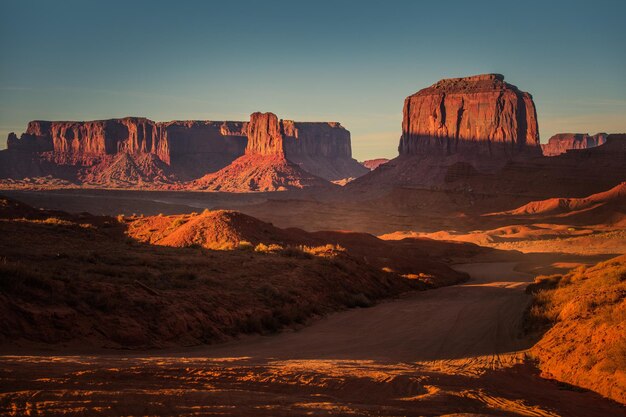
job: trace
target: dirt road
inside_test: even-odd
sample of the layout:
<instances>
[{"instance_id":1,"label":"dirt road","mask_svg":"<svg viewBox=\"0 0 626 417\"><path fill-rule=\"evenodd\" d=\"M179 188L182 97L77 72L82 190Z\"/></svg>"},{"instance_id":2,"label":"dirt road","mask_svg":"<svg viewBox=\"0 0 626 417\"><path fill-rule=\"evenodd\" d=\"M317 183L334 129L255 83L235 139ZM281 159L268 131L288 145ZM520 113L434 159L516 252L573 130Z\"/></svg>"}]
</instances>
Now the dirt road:
<instances>
[{"instance_id":1,"label":"dirt road","mask_svg":"<svg viewBox=\"0 0 626 417\"><path fill-rule=\"evenodd\" d=\"M31 415L64 414L139 415L449 415L540 416L599 416L622 415L625 409L590 392L580 392L537 377L533 367L526 361L524 352L534 341L519 337L519 326L523 311L529 301L523 290L532 277L514 270L514 263L491 263L458 266L473 276L469 283L416 294L366 309L356 309L332 315L298 331L272 336L248 337L231 343L182 351L125 355L0 357L1 383L0 412L18 415L30 410Z\"/></svg>"}]
</instances>

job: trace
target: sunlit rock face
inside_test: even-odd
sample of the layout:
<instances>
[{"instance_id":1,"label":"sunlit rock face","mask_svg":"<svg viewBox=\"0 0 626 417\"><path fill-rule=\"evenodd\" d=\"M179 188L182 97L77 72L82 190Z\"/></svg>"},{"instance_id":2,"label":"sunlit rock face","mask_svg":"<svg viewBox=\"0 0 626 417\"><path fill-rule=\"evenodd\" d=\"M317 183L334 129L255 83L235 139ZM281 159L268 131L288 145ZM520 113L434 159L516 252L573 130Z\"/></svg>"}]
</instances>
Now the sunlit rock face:
<instances>
[{"instance_id":1,"label":"sunlit rock face","mask_svg":"<svg viewBox=\"0 0 626 417\"><path fill-rule=\"evenodd\" d=\"M272 155L282 157L295 164L304 170L317 176L331 181L360 176L368 172L357 161L352 158L350 132L337 122L298 122L291 120L281 120L273 113L257 113L251 115L248 127L248 144L246 148L246 155Z\"/></svg>"},{"instance_id":2,"label":"sunlit rock face","mask_svg":"<svg viewBox=\"0 0 626 417\"><path fill-rule=\"evenodd\" d=\"M52 153L46 157L67 164L88 165L117 154L129 154L133 160L142 155L149 154L155 156L170 167L176 175L183 179L197 178L211 172L215 172L225 167L244 154L250 155L277 156L288 159L308 172L325 179L334 180L363 175L366 171L351 156L350 132L337 122L297 122L289 120L279 120L274 113L252 113L249 122L237 121L187 121L155 122L146 118L130 117L115 119L82 122L66 121L57 122L45 121L32 121L23 135L19 138L12 132L7 139L8 151L23 153Z\"/></svg>"},{"instance_id":3,"label":"sunlit rock face","mask_svg":"<svg viewBox=\"0 0 626 417\"><path fill-rule=\"evenodd\" d=\"M128 118L82 122L63 122L33 121L29 123L26 131L19 140L15 134L11 134L7 149L40 152L51 151L79 156L97 156L121 153L154 153L167 164L174 158L183 154L206 153L225 153L237 156L242 155L246 144L247 122L197 121L178 121L157 123L145 118L126 117Z\"/></svg>"},{"instance_id":4,"label":"sunlit rock face","mask_svg":"<svg viewBox=\"0 0 626 417\"><path fill-rule=\"evenodd\" d=\"M547 144L542 145L542 151L545 156L554 156L559 155L573 149L585 149L599 146L605 143L608 135L605 133L598 133L595 135L576 133L561 133L553 136L549 139Z\"/></svg>"},{"instance_id":5,"label":"sunlit rock face","mask_svg":"<svg viewBox=\"0 0 626 417\"><path fill-rule=\"evenodd\" d=\"M400 155L449 155L456 154L481 155L496 158L511 157L517 154L540 154L538 127L535 105L530 94L519 90L516 86L504 82L504 76L497 74L486 74L462 78L445 79L406 98L404 103L402 133L399 148Z\"/></svg>"}]
</instances>

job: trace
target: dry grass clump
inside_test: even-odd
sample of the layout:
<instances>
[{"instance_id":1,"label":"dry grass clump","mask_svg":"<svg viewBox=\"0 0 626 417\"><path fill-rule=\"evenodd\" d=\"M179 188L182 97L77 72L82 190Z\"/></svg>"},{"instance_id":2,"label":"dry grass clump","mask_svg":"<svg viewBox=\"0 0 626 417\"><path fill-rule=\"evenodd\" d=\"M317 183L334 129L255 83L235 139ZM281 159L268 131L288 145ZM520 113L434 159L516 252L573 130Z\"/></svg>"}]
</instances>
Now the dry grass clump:
<instances>
[{"instance_id":1,"label":"dry grass clump","mask_svg":"<svg viewBox=\"0 0 626 417\"><path fill-rule=\"evenodd\" d=\"M45 224L54 225L67 226L71 226L75 225L75 223L65 220L54 217L50 217L40 222Z\"/></svg>"},{"instance_id":2,"label":"dry grass clump","mask_svg":"<svg viewBox=\"0 0 626 417\"><path fill-rule=\"evenodd\" d=\"M621 256L593 266L577 268L566 274L545 276L540 276L527 289L535 296L526 316L526 326L528 331L538 331L545 330L552 326L532 350L538 358L542 369L551 376L569 383L592 389L621 402L626 402L626 256Z\"/></svg>"},{"instance_id":3,"label":"dry grass clump","mask_svg":"<svg viewBox=\"0 0 626 417\"><path fill-rule=\"evenodd\" d=\"M259 244L255 246L254 250L255 252L266 253L278 253L284 250L284 247L280 245L276 244L271 244L267 245L263 243L259 243Z\"/></svg>"},{"instance_id":4,"label":"dry grass clump","mask_svg":"<svg viewBox=\"0 0 626 417\"><path fill-rule=\"evenodd\" d=\"M529 321L536 329L538 323L542 325L558 322L560 314L569 319L594 317L596 323L601 316L613 317L613 311L625 297L622 291L626 291L626 267L624 263L613 260L590 267L581 266L563 275L558 274L545 276L538 276L533 284L528 286L527 292L534 294L534 302L530 309L528 317Z\"/></svg>"}]
</instances>

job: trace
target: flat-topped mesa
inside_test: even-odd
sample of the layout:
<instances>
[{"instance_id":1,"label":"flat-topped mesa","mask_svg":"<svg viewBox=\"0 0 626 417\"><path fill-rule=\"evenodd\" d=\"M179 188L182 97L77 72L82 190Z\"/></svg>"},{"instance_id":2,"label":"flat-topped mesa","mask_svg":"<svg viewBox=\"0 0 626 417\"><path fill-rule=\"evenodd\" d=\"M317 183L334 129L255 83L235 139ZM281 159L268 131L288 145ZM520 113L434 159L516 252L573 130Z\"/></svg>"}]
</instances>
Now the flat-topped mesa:
<instances>
[{"instance_id":1,"label":"flat-topped mesa","mask_svg":"<svg viewBox=\"0 0 626 417\"><path fill-rule=\"evenodd\" d=\"M548 143L542 145L542 151L545 156L554 156L559 155L573 149L585 149L600 146L606 142L607 134L605 133L598 133L595 135L576 133L561 133L553 136L549 139Z\"/></svg>"},{"instance_id":2,"label":"flat-topped mesa","mask_svg":"<svg viewBox=\"0 0 626 417\"><path fill-rule=\"evenodd\" d=\"M368 172L356 160L352 159L350 132L337 122L298 122L291 120L279 120L275 114L258 112L251 115L248 127L248 143L245 155L277 156L297 165L306 171L322 178L332 181L360 176Z\"/></svg>"},{"instance_id":3,"label":"flat-topped mesa","mask_svg":"<svg viewBox=\"0 0 626 417\"><path fill-rule=\"evenodd\" d=\"M208 173L219 171L243 155L277 156L283 159L288 159L310 173L332 181L338 179L360 176L366 172L351 156L350 133L337 122L296 122L289 120L279 120L273 113L252 113L249 122L231 121L183 121L157 122L144 118L135 117L81 122L69 121L52 122L48 121L30 121L26 132L19 138L12 132L7 139L8 152L51 153L41 157L51 158L57 163L79 167L92 165L125 154L131 154L132 160L145 155L154 156L171 167L172 173L185 180L201 177Z\"/></svg>"},{"instance_id":4,"label":"flat-topped mesa","mask_svg":"<svg viewBox=\"0 0 626 417\"><path fill-rule=\"evenodd\" d=\"M285 139L285 152L288 158L300 156L338 158L352 158L350 132L343 127L339 122L297 122L290 120L283 120L281 121Z\"/></svg>"},{"instance_id":5,"label":"flat-topped mesa","mask_svg":"<svg viewBox=\"0 0 626 417\"><path fill-rule=\"evenodd\" d=\"M521 153L535 155L540 155L538 127L535 107L531 95L504 81L504 76L497 74L485 74L468 77L445 79L406 98L404 103L403 120L403 132L398 150L401 155L443 155L462 154L479 155L499 158L504 157L508 158Z\"/></svg>"},{"instance_id":6,"label":"flat-topped mesa","mask_svg":"<svg viewBox=\"0 0 626 417\"><path fill-rule=\"evenodd\" d=\"M162 139L157 153L162 160L169 163L189 163L189 158L197 158L200 154L220 160L218 165L223 165L244 154L247 143L247 135L248 123L239 121L174 121L170 122L157 123L161 130Z\"/></svg>"},{"instance_id":7,"label":"flat-topped mesa","mask_svg":"<svg viewBox=\"0 0 626 417\"><path fill-rule=\"evenodd\" d=\"M279 120L276 114L256 112L251 115L248 127L248 144L246 148L246 154L270 155L280 155L289 158L296 158L300 156L338 158L351 158L351 145L350 132L343 127L339 122L298 122L291 120Z\"/></svg>"},{"instance_id":8,"label":"flat-topped mesa","mask_svg":"<svg viewBox=\"0 0 626 417\"><path fill-rule=\"evenodd\" d=\"M158 123L145 118L133 117L126 118L80 122L69 121L65 122L30 121L26 131L19 140L15 134L10 134L7 143L9 150L40 152L54 151L55 153L85 157L105 156L120 153L152 153L168 164L179 157L191 154L195 155L208 153L213 154L225 153L235 158L243 154L246 144L247 122L201 121L177 121Z\"/></svg>"}]
</instances>

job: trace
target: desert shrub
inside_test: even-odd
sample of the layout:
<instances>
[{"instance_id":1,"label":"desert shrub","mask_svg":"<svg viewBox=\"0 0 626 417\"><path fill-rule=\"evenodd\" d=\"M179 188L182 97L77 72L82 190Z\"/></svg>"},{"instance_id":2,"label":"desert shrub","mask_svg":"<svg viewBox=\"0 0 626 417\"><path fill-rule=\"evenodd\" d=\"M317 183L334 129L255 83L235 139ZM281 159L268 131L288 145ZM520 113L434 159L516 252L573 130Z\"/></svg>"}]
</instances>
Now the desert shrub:
<instances>
[{"instance_id":1,"label":"desert shrub","mask_svg":"<svg viewBox=\"0 0 626 417\"><path fill-rule=\"evenodd\" d=\"M180 217L173 220L169 228L172 229L174 229L183 225L188 221L181 217Z\"/></svg>"},{"instance_id":2,"label":"desert shrub","mask_svg":"<svg viewBox=\"0 0 626 417\"><path fill-rule=\"evenodd\" d=\"M125 222L125 218L123 214L119 214L116 216L116 220L120 223L124 223Z\"/></svg>"},{"instance_id":3,"label":"desert shrub","mask_svg":"<svg viewBox=\"0 0 626 417\"><path fill-rule=\"evenodd\" d=\"M255 252L266 253L274 253L282 251L284 249L281 245L275 244L271 244L267 245L263 243L259 243L254 249Z\"/></svg>"},{"instance_id":4,"label":"desert shrub","mask_svg":"<svg viewBox=\"0 0 626 417\"><path fill-rule=\"evenodd\" d=\"M46 219L41 222L45 224L55 225L66 226L71 226L75 224L69 221L65 220L64 220L54 217L50 217Z\"/></svg>"},{"instance_id":5,"label":"desert shrub","mask_svg":"<svg viewBox=\"0 0 626 417\"><path fill-rule=\"evenodd\" d=\"M605 367L606 371L613 372L617 370L626 370L626 338L623 337L619 339L609 347Z\"/></svg>"},{"instance_id":6,"label":"desert shrub","mask_svg":"<svg viewBox=\"0 0 626 417\"><path fill-rule=\"evenodd\" d=\"M298 246L290 246L292 245L285 247L281 250L278 253L283 256L288 257L302 259L311 259L312 255L302 250L302 247Z\"/></svg>"},{"instance_id":7,"label":"desert shrub","mask_svg":"<svg viewBox=\"0 0 626 417\"><path fill-rule=\"evenodd\" d=\"M319 256L332 257L337 256L341 254L346 254L346 249L338 244L332 245L334 244L325 244L327 245L317 247L301 246L301 250L304 252L314 256Z\"/></svg>"},{"instance_id":8,"label":"desert shrub","mask_svg":"<svg viewBox=\"0 0 626 417\"><path fill-rule=\"evenodd\" d=\"M342 303L346 306L350 308L360 307L362 308L369 307L373 305L373 303L365 294L361 293L356 294L350 293L345 293L341 296L343 297Z\"/></svg>"},{"instance_id":9,"label":"desert shrub","mask_svg":"<svg viewBox=\"0 0 626 417\"><path fill-rule=\"evenodd\" d=\"M254 246L251 242L243 240L238 243L237 249L242 250L254 250Z\"/></svg>"}]
</instances>

